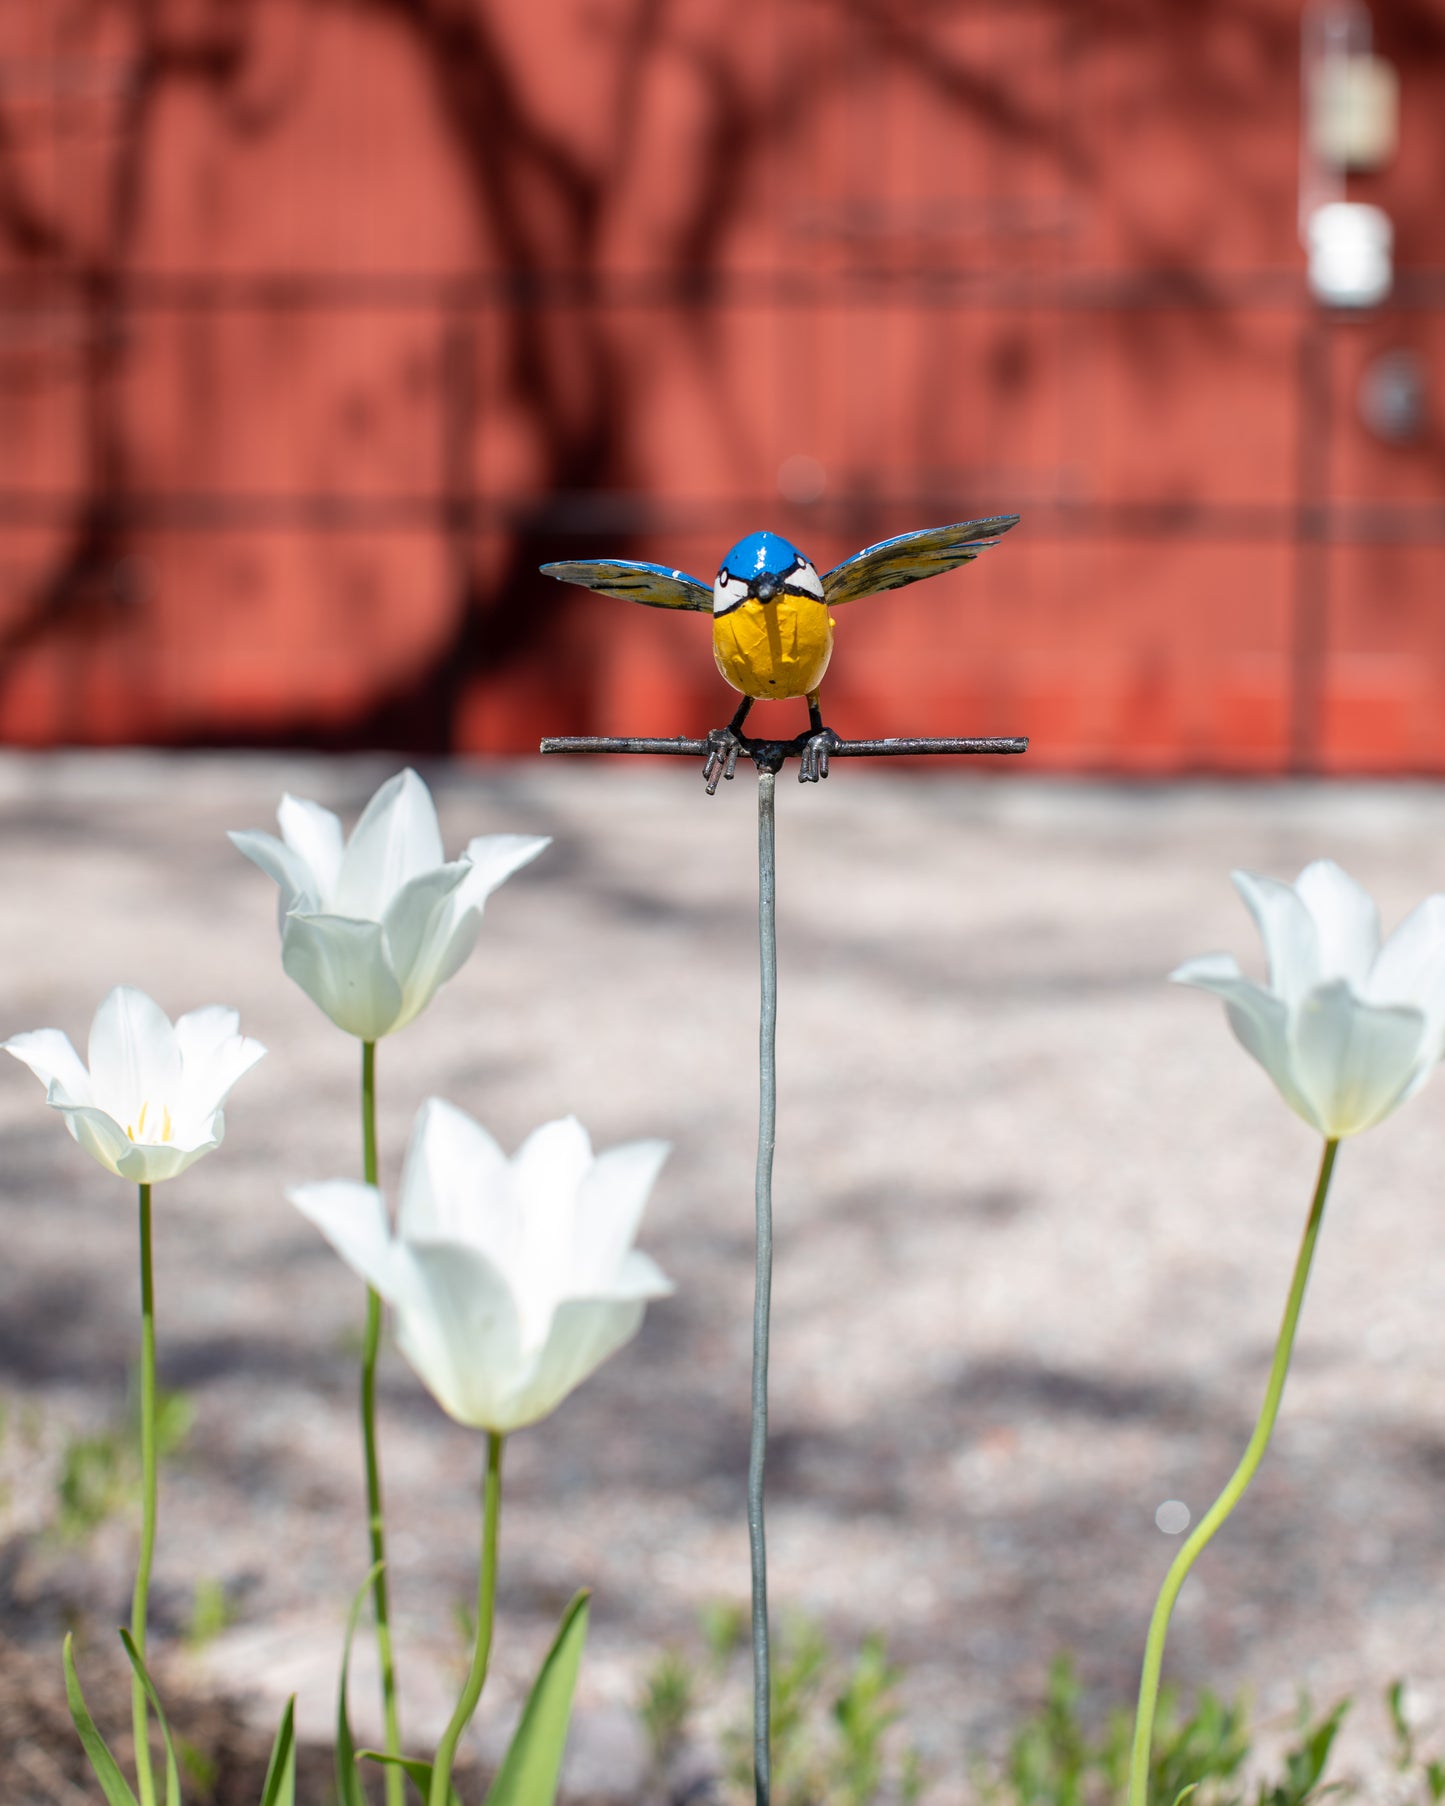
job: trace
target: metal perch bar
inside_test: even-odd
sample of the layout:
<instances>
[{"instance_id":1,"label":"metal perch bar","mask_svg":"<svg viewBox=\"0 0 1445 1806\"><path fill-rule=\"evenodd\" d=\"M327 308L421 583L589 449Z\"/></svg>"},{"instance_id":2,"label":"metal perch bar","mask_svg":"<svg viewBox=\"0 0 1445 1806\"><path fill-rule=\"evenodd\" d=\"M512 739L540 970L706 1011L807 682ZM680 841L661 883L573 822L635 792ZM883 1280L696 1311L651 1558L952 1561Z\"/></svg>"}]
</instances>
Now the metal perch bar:
<instances>
[{"instance_id":1,"label":"metal perch bar","mask_svg":"<svg viewBox=\"0 0 1445 1806\"><path fill-rule=\"evenodd\" d=\"M1016 755L1026 752L1029 742L1027 737L899 737L838 742L829 752L832 758L940 755ZM562 736L544 738L539 746L542 754L620 754L675 755L704 758L710 749L708 740L682 737L658 738L631 736ZM802 736L796 741L744 740L744 750L758 762L759 755L779 760L800 755Z\"/></svg>"}]
</instances>

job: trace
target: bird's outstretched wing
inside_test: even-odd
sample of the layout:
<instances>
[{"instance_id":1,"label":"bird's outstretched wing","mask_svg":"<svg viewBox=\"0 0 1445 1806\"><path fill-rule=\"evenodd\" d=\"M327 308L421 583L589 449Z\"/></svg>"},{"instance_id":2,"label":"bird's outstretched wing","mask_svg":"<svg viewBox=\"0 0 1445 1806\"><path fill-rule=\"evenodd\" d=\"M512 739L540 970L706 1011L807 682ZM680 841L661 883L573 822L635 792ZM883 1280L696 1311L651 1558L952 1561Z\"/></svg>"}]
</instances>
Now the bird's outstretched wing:
<instances>
[{"instance_id":1,"label":"bird's outstretched wing","mask_svg":"<svg viewBox=\"0 0 1445 1806\"><path fill-rule=\"evenodd\" d=\"M540 566L542 573L562 581L617 595L653 607L711 612L713 608L713 588L684 572L650 563L611 559L555 562Z\"/></svg>"},{"instance_id":2,"label":"bird's outstretched wing","mask_svg":"<svg viewBox=\"0 0 1445 1806\"><path fill-rule=\"evenodd\" d=\"M1018 522L1019 515L1008 515L909 532L876 544L851 555L823 576L824 597L829 605L844 603L874 593L895 588L947 571L978 556Z\"/></svg>"}]
</instances>

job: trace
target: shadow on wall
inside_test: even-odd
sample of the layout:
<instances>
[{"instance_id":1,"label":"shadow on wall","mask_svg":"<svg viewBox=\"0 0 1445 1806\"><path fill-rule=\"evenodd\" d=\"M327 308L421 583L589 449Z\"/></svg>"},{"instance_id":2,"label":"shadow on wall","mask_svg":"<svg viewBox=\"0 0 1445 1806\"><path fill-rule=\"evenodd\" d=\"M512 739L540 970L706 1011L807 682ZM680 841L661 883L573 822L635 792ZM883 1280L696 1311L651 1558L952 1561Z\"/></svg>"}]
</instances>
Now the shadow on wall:
<instances>
[{"instance_id":1,"label":"shadow on wall","mask_svg":"<svg viewBox=\"0 0 1445 1806\"><path fill-rule=\"evenodd\" d=\"M998 0L913 16L881 0L744 0L743 10L669 0L548 0L521 10L467 0L308 0L187 8L119 0L104 9L10 8L0 32L0 738L402 746L424 751L526 746L542 730L597 728L632 695L665 698L640 725L659 732L710 725L722 702L705 644L681 622L621 621L614 604L569 594L534 574L544 559L600 553L678 559L707 577L730 539L761 523L803 536L819 561L924 520L1021 507L1046 561L988 577L992 597L1050 590L1049 542L1112 534L1159 469L1157 413L1185 365L1238 354L1237 321L1211 259L1216 209L1236 263L1289 267L1294 128L1277 101L1295 79L1296 12L1270 3L1011 7ZM1076 394L1080 361L1119 354L1140 420L1117 480L1094 478L1097 397ZM1130 110L1179 119L1160 177L1126 138ZM1392 27L1420 58L1445 60L1443 28L1427 6L1399 6ZM1068 287L1091 269L1124 270L1116 324ZM1209 486L1184 460L1172 500L1206 508ZM869 626L872 669L901 672L886 624ZM1010 707L1038 701L1008 675L994 683ZM1165 311L1128 298L1139 271Z\"/></svg>"}]
</instances>

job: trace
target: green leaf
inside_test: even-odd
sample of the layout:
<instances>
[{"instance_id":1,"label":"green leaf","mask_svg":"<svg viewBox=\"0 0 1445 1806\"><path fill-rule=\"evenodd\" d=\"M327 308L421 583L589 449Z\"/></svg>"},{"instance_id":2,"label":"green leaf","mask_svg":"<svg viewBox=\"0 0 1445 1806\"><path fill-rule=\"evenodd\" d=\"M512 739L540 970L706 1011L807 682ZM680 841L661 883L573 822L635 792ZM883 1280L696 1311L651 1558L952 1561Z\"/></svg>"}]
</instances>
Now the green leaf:
<instances>
[{"instance_id":1,"label":"green leaf","mask_svg":"<svg viewBox=\"0 0 1445 1806\"><path fill-rule=\"evenodd\" d=\"M1193 1782L1182 1788L1176 1797L1173 1806L1181 1806L1198 1788L1201 1783Z\"/></svg>"},{"instance_id":2,"label":"green leaf","mask_svg":"<svg viewBox=\"0 0 1445 1806\"><path fill-rule=\"evenodd\" d=\"M195 1783L202 1795L208 1798L215 1793L220 1774L220 1765L214 1756L181 1736L177 1741L177 1752L183 1775Z\"/></svg>"},{"instance_id":3,"label":"green leaf","mask_svg":"<svg viewBox=\"0 0 1445 1806\"><path fill-rule=\"evenodd\" d=\"M73 1657L73 1634L66 1634L63 1645L63 1661L67 1699L73 1721L92 1768L110 1806L139 1806L136 1798L98 1731L85 1703Z\"/></svg>"},{"instance_id":4,"label":"green leaf","mask_svg":"<svg viewBox=\"0 0 1445 1806\"><path fill-rule=\"evenodd\" d=\"M166 1755L166 1806L181 1806L180 1783L175 1750L170 1730L158 1695L144 1662L129 1631L123 1627L119 1633L131 1665L140 1681L160 1726Z\"/></svg>"},{"instance_id":5,"label":"green leaf","mask_svg":"<svg viewBox=\"0 0 1445 1806\"><path fill-rule=\"evenodd\" d=\"M368 1749L359 1752L359 1759L375 1761L380 1764L401 1768L409 1777L425 1802L429 1802L434 1764L420 1759L393 1756L383 1752ZM462 1806L455 1787L449 1784L449 1796L450 1806Z\"/></svg>"},{"instance_id":6,"label":"green leaf","mask_svg":"<svg viewBox=\"0 0 1445 1806\"><path fill-rule=\"evenodd\" d=\"M287 1702L272 1749L262 1793L261 1806L295 1806L295 1780L296 1752L294 1726L295 1694Z\"/></svg>"},{"instance_id":7,"label":"green leaf","mask_svg":"<svg viewBox=\"0 0 1445 1806\"><path fill-rule=\"evenodd\" d=\"M532 1689L510 1747L486 1799L486 1806L553 1806L569 1725L574 1690L587 1630L590 1592L579 1591L564 1613L559 1629Z\"/></svg>"},{"instance_id":8,"label":"green leaf","mask_svg":"<svg viewBox=\"0 0 1445 1806\"><path fill-rule=\"evenodd\" d=\"M335 1758L335 1777L339 1806L367 1806L356 1767L357 1754L349 1722L348 1699L349 1666L352 1646L361 1612L377 1575L384 1564L377 1562L370 1570L353 1600L344 1637L342 1663L340 1673Z\"/></svg>"},{"instance_id":9,"label":"green leaf","mask_svg":"<svg viewBox=\"0 0 1445 1806\"><path fill-rule=\"evenodd\" d=\"M1312 1725L1306 1720L1301 1730L1299 1743L1284 1754L1285 1775L1283 1780L1267 1791L1261 1785L1258 1806L1303 1806L1316 1792L1323 1777L1335 1739L1351 1702L1347 1697ZM1302 1712L1307 1712L1307 1702L1302 1702Z\"/></svg>"},{"instance_id":10,"label":"green leaf","mask_svg":"<svg viewBox=\"0 0 1445 1806\"><path fill-rule=\"evenodd\" d=\"M1386 1701L1397 1744L1398 1765L1402 1768L1408 1767L1413 1753L1413 1734L1404 1709L1404 1681L1397 1679L1389 1685L1386 1694Z\"/></svg>"}]
</instances>

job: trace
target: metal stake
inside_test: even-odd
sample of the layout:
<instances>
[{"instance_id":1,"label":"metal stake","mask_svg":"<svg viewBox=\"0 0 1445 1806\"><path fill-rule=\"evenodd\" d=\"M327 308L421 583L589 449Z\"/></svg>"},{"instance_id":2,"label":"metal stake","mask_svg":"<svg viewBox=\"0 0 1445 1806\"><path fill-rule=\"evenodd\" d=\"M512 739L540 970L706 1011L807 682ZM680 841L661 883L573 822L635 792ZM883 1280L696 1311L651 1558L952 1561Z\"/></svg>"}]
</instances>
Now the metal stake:
<instances>
[{"instance_id":1,"label":"metal stake","mask_svg":"<svg viewBox=\"0 0 1445 1806\"><path fill-rule=\"evenodd\" d=\"M770 1658L764 1513L764 1478L768 1417L768 1364L772 1262L772 1178L776 1133L776 1033L777 993L774 808L775 771L763 768L758 775L759 936L761 988L759 1047L760 1100L755 1189L756 1215L756 1275L754 1308L750 1446L747 1505L751 1564L755 1789L757 1806L770 1806Z\"/></svg>"},{"instance_id":2,"label":"metal stake","mask_svg":"<svg viewBox=\"0 0 1445 1806\"><path fill-rule=\"evenodd\" d=\"M772 1263L772 1176L776 1134L776 1037L777 981L775 901L775 777L788 759L798 757L807 734L790 741L769 741L742 736L743 749L758 770L759 941L761 990L759 1049L760 1106L755 1188L756 1222L756 1271L747 1509L752 1579L752 1634L754 1681L754 1750L756 1806L771 1806L770 1716L770 1659L764 1514L764 1485L768 1408L768 1368ZM1027 738L897 738L841 742L830 750L833 758L976 754L1022 754L1027 748ZM710 748L707 740L629 736L572 736L543 739L543 754L594 753L669 755L702 758Z\"/></svg>"}]
</instances>

